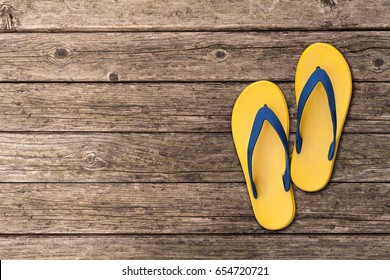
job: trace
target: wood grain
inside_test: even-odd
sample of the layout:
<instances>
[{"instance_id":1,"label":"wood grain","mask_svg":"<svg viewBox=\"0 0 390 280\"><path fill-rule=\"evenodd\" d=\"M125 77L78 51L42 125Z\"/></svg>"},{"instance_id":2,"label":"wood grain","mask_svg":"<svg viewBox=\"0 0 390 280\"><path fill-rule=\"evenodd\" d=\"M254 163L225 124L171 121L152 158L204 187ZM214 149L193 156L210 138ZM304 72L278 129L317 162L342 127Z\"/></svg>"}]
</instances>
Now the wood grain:
<instances>
[{"instance_id":1,"label":"wood grain","mask_svg":"<svg viewBox=\"0 0 390 280\"><path fill-rule=\"evenodd\" d=\"M235 100L248 83L120 83L116 84L74 83L50 83L46 84L36 83L32 84L20 83L3 83L0 88L0 116L0 127L2 132L47 131L160 132L231 132L231 113ZM390 133L390 110L388 102L390 91L390 83L355 83L353 95L347 122L344 128L344 132L374 133ZM291 117L290 122L291 132L296 130L296 112L295 95L292 83L278 83L285 95L288 103Z\"/></svg>"},{"instance_id":2,"label":"wood grain","mask_svg":"<svg viewBox=\"0 0 390 280\"><path fill-rule=\"evenodd\" d=\"M269 232L260 227L254 218L245 183L202 183L153 184L149 183L137 184L76 184L4 184L0 185L0 214L1 234L171 234L218 234L259 233ZM353 183L332 183L324 191L316 193L306 193L296 189L295 194L297 209L295 220L290 226L279 233L386 233L390 234L390 208L388 202L390 194L390 184L382 183L361 184Z\"/></svg>"},{"instance_id":3,"label":"wood grain","mask_svg":"<svg viewBox=\"0 0 390 280\"><path fill-rule=\"evenodd\" d=\"M3 17L2 29L6 31L14 30L21 31L55 31L138 30L256 30L283 29L319 29L323 30L336 29L344 29L389 28L390 16L389 2L385 0L373 1L358 0L350 1L343 0L335 1L285 1L265 0L261 1L249 0L220 1L200 0L190 0L185 2L178 0L156 1L150 0L146 1L138 0L128 1L124 0L84 1L79 0L65 1L58 0L46 1L11 0L6 2L6 13Z\"/></svg>"},{"instance_id":4,"label":"wood grain","mask_svg":"<svg viewBox=\"0 0 390 280\"><path fill-rule=\"evenodd\" d=\"M341 0L291 1L265 0L199 1L111 0L94 1L66 0L43 1L9 0L0 4L0 246L0 259L326 259L390 259L390 209L388 201L390 189L390 111L389 107L390 59L390 5L388 1ZM284 92L290 109L291 131L296 129L296 110L293 83L298 58L307 46L318 41L331 43L343 53L351 68L354 81L354 92L331 183L322 192L306 193L296 189L297 214L294 222L287 228L274 234L261 228L254 219L245 184L230 132L231 111L237 96L249 82L265 79L277 82Z\"/></svg>"},{"instance_id":5,"label":"wood grain","mask_svg":"<svg viewBox=\"0 0 390 280\"><path fill-rule=\"evenodd\" d=\"M388 250L390 241L389 235L295 235L272 235L257 234L253 235L177 235L101 236L0 236L0 259L18 259L22 258L31 259L388 259L390 255Z\"/></svg>"},{"instance_id":6,"label":"wood grain","mask_svg":"<svg viewBox=\"0 0 390 280\"><path fill-rule=\"evenodd\" d=\"M312 43L320 41L328 42L339 48L349 62L355 81L390 81L389 63L390 59L390 32L381 32L217 32L147 32L125 33L46 33L0 33L0 81L92 81L253 81L261 79L267 79L275 81L293 81L298 60L304 49Z\"/></svg>"},{"instance_id":7,"label":"wood grain","mask_svg":"<svg viewBox=\"0 0 390 280\"><path fill-rule=\"evenodd\" d=\"M195 133L120 134L110 133L37 133L33 134L4 133L0 135L0 182L7 182L243 182L243 175L236 154L231 134ZM390 157L390 134L344 134L341 141L333 175L333 182L385 182L390 181L389 164L385 159ZM295 140L291 136L291 144Z\"/></svg>"}]
</instances>

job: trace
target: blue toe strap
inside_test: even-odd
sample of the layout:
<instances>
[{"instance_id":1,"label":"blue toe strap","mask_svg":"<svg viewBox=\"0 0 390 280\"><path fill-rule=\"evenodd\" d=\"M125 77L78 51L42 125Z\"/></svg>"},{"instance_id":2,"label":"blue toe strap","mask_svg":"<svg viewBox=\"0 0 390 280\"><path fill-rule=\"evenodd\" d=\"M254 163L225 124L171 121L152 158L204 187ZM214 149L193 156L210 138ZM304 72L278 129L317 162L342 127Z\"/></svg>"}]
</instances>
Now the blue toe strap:
<instances>
[{"instance_id":1,"label":"blue toe strap","mask_svg":"<svg viewBox=\"0 0 390 280\"><path fill-rule=\"evenodd\" d=\"M333 140L330 146L328 156L328 160L332 160L335 151L337 126L336 109L335 99L333 87L331 81L329 77L325 71L319 67L317 67L308 80L305 85L302 91L298 102L297 121L296 146L296 150L299 155L302 148L302 138L300 132L300 125L303 112L306 103L313 90L318 83L321 82L326 92L328 99L328 104L330 111L332 121L333 129Z\"/></svg>"},{"instance_id":2,"label":"blue toe strap","mask_svg":"<svg viewBox=\"0 0 390 280\"><path fill-rule=\"evenodd\" d=\"M267 107L265 104L257 113L253 124L249 140L247 157L248 161L248 165L249 173L253 195L256 200L258 196L254 182L253 178L252 163L253 153L257 140L259 136L265 120L267 120L271 125L277 133L284 147L286 154L286 165L285 172L283 176L283 181L285 192L289 191L291 183L290 180L290 161L288 143L287 137L285 133L284 129L278 118L272 110Z\"/></svg>"}]
</instances>

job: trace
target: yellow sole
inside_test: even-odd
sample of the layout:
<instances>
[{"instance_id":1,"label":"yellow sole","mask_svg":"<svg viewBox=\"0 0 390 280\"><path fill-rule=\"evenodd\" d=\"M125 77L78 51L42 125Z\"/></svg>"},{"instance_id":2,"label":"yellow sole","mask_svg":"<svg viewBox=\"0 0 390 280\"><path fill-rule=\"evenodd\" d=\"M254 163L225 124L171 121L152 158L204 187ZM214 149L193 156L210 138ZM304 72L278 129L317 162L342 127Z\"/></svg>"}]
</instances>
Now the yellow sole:
<instances>
[{"instance_id":1,"label":"yellow sole","mask_svg":"<svg viewBox=\"0 0 390 280\"><path fill-rule=\"evenodd\" d=\"M298 104L301 92L305 84L317 66L326 71L332 83L335 96L337 123L336 144L335 153L331 161L328 160L328 154L330 145L333 139L333 134L331 116L329 110L327 95L321 83L317 84L306 103L301 119L300 130L303 139L301 153L297 154L295 145L293 152L291 162L291 176L294 183L297 187L305 191L312 192L320 190L326 186L331 177L341 134L348 110L352 94L352 79L350 69L343 55L334 47L328 44L322 43L316 43L311 45L303 52L298 63L295 80L296 104Z\"/></svg>"},{"instance_id":2,"label":"yellow sole","mask_svg":"<svg viewBox=\"0 0 390 280\"><path fill-rule=\"evenodd\" d=\"M264 123L253 153L253 176L258 196L257 200L253 196L248 169L247 158L247 154L248 144L254 120L258 110L266 104L276 115L280 121L286 133L288 140L289 130L289 115L286 101L282 92L276 85L268 81L260 81L252 84L245 88L238 98L234 106L232 114L232 132L235 146L245 178L254 214L259 224L265 228L271 230L278 230L286 227L291 223L295 215L295 203L292 188L287 192L284 189L282 176L285 172L286 160L285 150L277 134L271 125L267 122Z\"/></svg>"}]
</instances>

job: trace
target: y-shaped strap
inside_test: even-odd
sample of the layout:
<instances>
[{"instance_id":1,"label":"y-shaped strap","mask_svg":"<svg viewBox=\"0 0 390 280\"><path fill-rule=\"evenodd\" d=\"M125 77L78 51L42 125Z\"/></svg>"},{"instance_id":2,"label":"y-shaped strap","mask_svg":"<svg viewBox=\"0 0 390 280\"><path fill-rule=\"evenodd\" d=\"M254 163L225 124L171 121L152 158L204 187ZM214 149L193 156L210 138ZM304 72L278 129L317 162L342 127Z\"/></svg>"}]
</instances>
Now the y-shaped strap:
<instances>
[{"instance_id":1,"label":"y-shaped strap","mask_svg":"<svg viewBox=\"0 0 390 280\"><path fill-rule=\"evenodd\" d=\"M286 165L285 172L283 178L284 188L286 192L289 191L291 183L290 180L290 161L288 144L287 137L285 133L284 129L278 118L272 110L267 107L265 104L257 113L254 121L249 141L247 157L248 161L248 165L249 173L253 195L256 200L258 196L256 189L253 178L252 163L253 153L256 143L261 131L264 121L267 120L271 125L277 133L284 147L286 154Z\"/></svg>"},{"instance_id":2,"label":"y-shaped strap","mask_svg":"<svg viewBox=\"0 0 390 280\"><path fill-rule=\"evenodd\" d=\"M328 99L328 103L330 111L333 127L333 140L330 146L328 156L328 160L331 160L333 158L335 149L336 141L337 122L336 113L336 108L334 92L333 87L331 81L329 77L325 71L319 67L317 67L308 80L305 85L303 89L298 102L297 122L296 145L296 150L299 155L302 148L302 138L300 132L300 125L303 112L306 103L310 95L317 84L321 82L326 92Z\"/></svg>"}]
</instances>

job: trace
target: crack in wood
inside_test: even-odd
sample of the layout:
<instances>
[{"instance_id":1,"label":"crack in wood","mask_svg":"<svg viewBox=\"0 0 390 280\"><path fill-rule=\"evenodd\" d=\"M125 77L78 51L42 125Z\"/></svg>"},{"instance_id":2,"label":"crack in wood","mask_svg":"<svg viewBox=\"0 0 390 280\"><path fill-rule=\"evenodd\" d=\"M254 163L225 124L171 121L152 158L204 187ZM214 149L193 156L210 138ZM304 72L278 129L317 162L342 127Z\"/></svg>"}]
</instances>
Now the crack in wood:
<instances>
[{"instance_id":1,"label":"crack in wood","mask_svg":"<svg viewBox=\"0 0 390 280\"><path fill-rule=\"evenodd\" d=\"M326 6L330 8L331 9L335 8L336 7L336 3L332 0L320 0L321 3Z\"/></svg>"},{"instance_id":2,"label":"crack in wood","mask_svg":"<svg viewBox=\"0 0 390 280\"><path fill-rule=\"evenodd\" d=\"M16 19L13 13L16 9L11 6L7 4L1 4L0 7L0 15L2 18L2 28L6 30L11 30L16 29Z\"/></svg>"}]
</instances>

